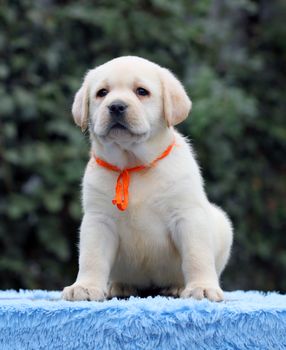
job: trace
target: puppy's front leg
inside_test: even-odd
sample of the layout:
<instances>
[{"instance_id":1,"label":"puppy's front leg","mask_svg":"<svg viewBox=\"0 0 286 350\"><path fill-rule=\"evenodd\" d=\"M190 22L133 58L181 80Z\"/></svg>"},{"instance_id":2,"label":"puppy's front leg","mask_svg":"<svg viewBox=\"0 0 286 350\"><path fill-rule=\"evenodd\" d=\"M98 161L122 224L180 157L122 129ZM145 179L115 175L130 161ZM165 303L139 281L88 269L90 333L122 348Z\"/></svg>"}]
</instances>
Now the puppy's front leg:
<instances>
[{"instance_id":1,"label":"puppy's front leg","mask_svg":"<svg viewBox=\"0 0 286 350\"><path fill-rule=\"evenodd\" d=\"M102 300L106 298L107 294L107 287L110 271L115 258L118 246L118 238L114 221L108 217L100 214L86 213L83 218L80 234L80 247L79 270L76 282L71 286L64 288L62 296L67 300Z\"/></svg>"},{"instance_id":2,"label":"puppy's front leg","mask_svg":"<svg viewBox=\"0 0 286 350\"><path fill-rule=\"evenodd\" d=\"M198 208L188 213L184 213L185 215L177 220L172 233L174 241L181 255L182 263L182 269L185 281L185 287L182 291L180 296L184 298L189 297L193 297L196 299L201 299L205 297L213 301L219 301L223 300L223 293L219 285L218 277L215 266L215 238L212 234L213 227L209 217L204 209Z\"/></svg>"}]
</instances>

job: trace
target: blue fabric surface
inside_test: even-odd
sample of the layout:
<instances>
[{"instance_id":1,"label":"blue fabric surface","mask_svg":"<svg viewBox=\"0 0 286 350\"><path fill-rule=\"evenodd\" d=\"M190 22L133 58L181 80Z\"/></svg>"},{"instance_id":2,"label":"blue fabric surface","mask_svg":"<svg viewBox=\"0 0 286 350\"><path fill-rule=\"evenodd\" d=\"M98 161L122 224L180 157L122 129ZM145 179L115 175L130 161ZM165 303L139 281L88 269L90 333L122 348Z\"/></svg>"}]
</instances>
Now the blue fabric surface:
<instances>
[{"instance_id":1,"label":"blue fabric surface","mask_svg":"<svg viewBox=\"0 0 286 350\"><path fill-rule=\"evenodd\" d=\"M148 298L131 298L127 300L114 299L103 302L71 302L60 300L60 292L34 291L0 291L0 350L33 349L58 350L75 349L160 349L164 350L173 349L276 349L286 349L286 296L275 293L241 292L241 291L225 293L226 301L219 303L213 303L206 300L198 301L190 299L183 300L162 297Z\"/></svg>"}]
</instances>

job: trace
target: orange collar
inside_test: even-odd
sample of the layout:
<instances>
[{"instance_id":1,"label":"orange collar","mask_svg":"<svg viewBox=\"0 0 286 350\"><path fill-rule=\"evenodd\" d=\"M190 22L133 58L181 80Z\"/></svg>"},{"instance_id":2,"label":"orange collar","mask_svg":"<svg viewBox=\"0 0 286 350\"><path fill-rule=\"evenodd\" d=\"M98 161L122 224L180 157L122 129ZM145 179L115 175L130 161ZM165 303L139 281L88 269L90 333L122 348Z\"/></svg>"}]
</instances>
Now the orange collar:
<instances>
[{"instance_id":1,"label":"orange collar","mask_svg":"<svg viewBox=\"0 0 286 350\"><path fill-rule=\"evenodd\" d=\"M105 168L119 173L117 180L114 199L112 201L113 204L116 205L119 210L125 211L128 206L128 196L129 196L128 192L130 180L130 172L136 172L152 167L160 160L164 158L169 155L175 144L174 140L173 143L167 147L165 151L148 165L142 165L130 168L126 168L122 170L116 166L113 165L93 155L98 165Z\"/></svg>"}]
</instances>

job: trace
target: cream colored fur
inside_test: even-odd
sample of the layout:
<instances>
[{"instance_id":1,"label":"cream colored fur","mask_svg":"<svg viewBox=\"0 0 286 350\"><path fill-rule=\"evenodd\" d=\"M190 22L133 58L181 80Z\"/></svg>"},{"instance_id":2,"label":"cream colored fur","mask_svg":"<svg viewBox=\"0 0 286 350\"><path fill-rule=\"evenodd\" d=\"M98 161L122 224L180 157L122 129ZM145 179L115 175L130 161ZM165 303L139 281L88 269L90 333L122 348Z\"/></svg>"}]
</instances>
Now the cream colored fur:
<instances>
[{"instance_id":1,"label":"cream colored fur","mask_svg":"<svg viewBox=\"0 0 286 350\"><path fill-rule=\"evenodd\" d=\"M154 286L161 288L163 293L200 299L206 297L217 302L223 299L223 293L220 287L219 278L229 258L232 241L232 227L227 215L219 208L208 201L204 190L202 178L190 144L173 126L186 119L191 107L191 102L179 81L167 70L142 58L129 56L115 59L88 72L81 88L76 95L73 107L75 122L84 129L89 125L92 152L104 160L121 168L150 163L164 151L175 139L176 145L170 154L148 170L131 174L128 209L124 212L119 211L112 203L118 174L96 165L92 158L88 163L83 180L83 206L84 214L80 231L80 245L79 272L75 283L63 290L63 298L69 300L102 300L108 297L135 294L138 289L145 289ZM107 107L115 100L124 101L128 106L126 116L128 129L107 129L111 118ZM149 96L139 96L136 91L139 86L151 92ZM103 88L108 90L106 97L98 97L97 92Z\"/></svg>"}]
</instances>

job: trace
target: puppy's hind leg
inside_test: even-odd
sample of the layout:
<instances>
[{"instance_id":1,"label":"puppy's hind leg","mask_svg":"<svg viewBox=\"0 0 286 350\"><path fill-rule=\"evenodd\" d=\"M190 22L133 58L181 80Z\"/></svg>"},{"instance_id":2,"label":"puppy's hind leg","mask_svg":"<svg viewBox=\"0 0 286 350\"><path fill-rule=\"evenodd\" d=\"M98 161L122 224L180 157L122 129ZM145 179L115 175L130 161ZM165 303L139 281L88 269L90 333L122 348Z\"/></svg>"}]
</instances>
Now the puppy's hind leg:
<instances>
[{"instance_id":1,"label":"puppy's hind leg","mask_svg":"<svg viewBox=\"0 0 286 350\"><path fill-rule=\"evenodd\" d=\"M214 234L213 220L209 220L210 213L208 208L197 207L189 212L185 212L182 216L178 217L172 231L172 238L180 253L182 261L182 270L185 282L185 287L180 295L182 298L192 297L196 299L201 299L205 297L213 301L219 301L223 300L223 293L219 285L219 281L215 263L215 248L213 244Z\"/></svg>"},{"instance_id":2,"label":"puppy's hind leg","mask_svg":"<svg viewBox=\"0 0 286 350\"><path fill-rule=\"evenodd\" d=\"M118 297L121 298L127 298L131 296L137 296L138 294L138 292L136 288L131 286L128 286L124 284L115 282L112 282L110 285L108 294L108 298Z\"/></svg>"},{"instance_id":3,"label":"puppy's hind leg","mask_svg":"<svg viewBox=\"0 0 286 350\"><path fill-rule=\"evenodd\" d=\"M160 295L168 297L173 297L175 298L180 297L181 294L184 288L182 287L168 287L170 288L165 288L160 291Z\"/></svg>"},{"instance_id":4,"label":"puppy's hind leg","mask_svg":"<svg viewBox=\"0 0 286 350\"><path fill-rule=\"evenodd\" d=\"M227 262L229 259L231 252L231 248L233 240L233 230L231 222L226 213L222 209L217 206L212 204L212 210L216 229L215 232L215 248L216 246L215 261L216 269L218 276L220 276L225 267Z\"/></svg>"}]
</instances>

